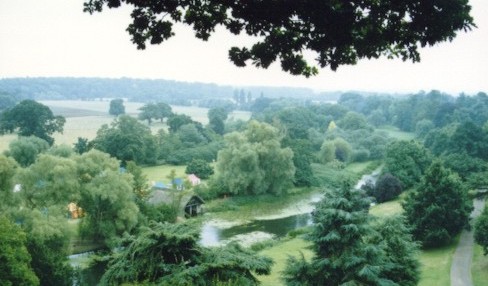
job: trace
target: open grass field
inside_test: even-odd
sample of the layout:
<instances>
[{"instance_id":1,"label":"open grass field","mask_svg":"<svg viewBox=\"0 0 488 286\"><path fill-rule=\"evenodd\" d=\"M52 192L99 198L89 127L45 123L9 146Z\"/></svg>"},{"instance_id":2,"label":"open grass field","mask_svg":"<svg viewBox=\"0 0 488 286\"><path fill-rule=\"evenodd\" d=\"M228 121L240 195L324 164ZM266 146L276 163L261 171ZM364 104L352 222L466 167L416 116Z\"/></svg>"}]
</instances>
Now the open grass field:
<instances>
[{"instance_id":1,"label":"open grass field","mask_svg":"<svg viewBox=\"0 0 488 286\"><path fill-rule=\"evenodd\" d=\"M267 256L273 259L274 263L270 275L266 275L258 276L258 280L262 283L261 285L265 286L269 286L284 285L280 279L281 273L285 268L288 256L293 256L298 257L301 255L300 252L304 254L305 258L308 259L312 257L313 253L307 248L310 244L302 239L297 237L286 241L275 246L262 250L259 254Z\"/></svg>"},{"instance_id":2,"label":"open grass field","mask_svg":"<svg viewBox=\"0 0 488 286\"><path fill-rule=\"evenodd\" d=\"M410 132L405 132L400 130L396 127L392 126L383 126L379 128L378 127L378 131L383 131L387 133L390 137L400 140L411 140L415 138L415 134Z\"/></svg>"},{"instance_id":3,"label":"open grass field","mask_svg":"<svg viewBox=\"0 0 488 286\"><path fill-rule=\"evenodd\" d=\"M476 286L484 286L488 285L488 255L486 256L483 255L483 251L481 246L475 244L474 249L474 253L472 263L472 267L471 269L473 285Z\"/></svg>"}]
</instances>

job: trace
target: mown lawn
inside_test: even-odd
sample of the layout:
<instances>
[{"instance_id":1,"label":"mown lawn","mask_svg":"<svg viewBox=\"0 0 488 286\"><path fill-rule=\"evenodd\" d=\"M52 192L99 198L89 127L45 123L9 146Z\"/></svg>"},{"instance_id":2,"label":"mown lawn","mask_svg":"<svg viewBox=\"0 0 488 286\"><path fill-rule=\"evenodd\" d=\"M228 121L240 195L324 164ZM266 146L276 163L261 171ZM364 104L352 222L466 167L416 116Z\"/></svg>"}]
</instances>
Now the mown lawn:
<instances>
[{"instance_id":1,"label":"mown lawn","mask_svg":"<svg viewBox=\"0 0 488 286\"><path fill-rule=\"evenodd\" d=\"M391 137L400 140L411 140L415 138L415 134L411 132L407 132L399 130L397 127L391 126L383 126L379 128L376 130L385 132Z\"/></svg>"},{"instance_id":2,"label":"mown lawn","mask_svg":"<svg viewBox=\"0 0 488 286\"><path fill-rule=\"evenodd\" d=\"M280 279L281 273L285 268L287 260L289 256L293 256L298 257L303 253L306 259L310 259L313 254L307 247L311 244L301 238L297 237L292 239L281 242L269 248L263 250L259 252L259 254L267 256L273 259L274 263L270 275L266 275L258 276L258 280L262 283L261 286L269 286L284 285Z\"/></svg>"},{"instance_id":3,"label":"mown lawn","mask_svg":"<svg viewBox=\"0 0 488 286\"><path fill-rule=\"evenodd\" d=\"M476 244L475 243L472 265L471 269L472 279L474 286L484 286L488 285L488 255L484 257L482 247Z\"/></svg>"},{"instance_id":4,"label":"mown lawn","mask_svg":"<svg viewBox=\"0 0 488 286\"><path fill-rule=\"evenodd\" d=\"M186 166L182 165L183 166L167 165L161 165L157 166L143 167L143 173L147 178L149 182L154 181L161 181L166 183L170 183L170 179L168 178L169 174L170 176L171 170L175 170L176 179L177 178L186 178L187 175L185 173Z\"/></svg>"},{"instance_id":5,"label":"mown lawn","mask_svg":"<svg viewBox=\"0 0 488 286\"><path fill-rule=\"evenodd\" d=\"M444 285L450 285L450 270L452 261L452 257L458 244L459 235L456 240L452 243L450 245L434 249L425 250L421 251L420 255L421 271L421 277L420 281L418 285L421 286Z\"/></svg>"},{"instance_id":6,"label":"mown lawn","mask_svg":"<svg viewBox=\"0 0 488 286\"><path fill-rule=\"evenodd\" d=\"M401 204L401 199L395 199L397 200L387 202L380 204L378 204L370 208L370 214L376 217L387 217L399 214L401 214L403 211Z\"/></svg>"}]
</instances>

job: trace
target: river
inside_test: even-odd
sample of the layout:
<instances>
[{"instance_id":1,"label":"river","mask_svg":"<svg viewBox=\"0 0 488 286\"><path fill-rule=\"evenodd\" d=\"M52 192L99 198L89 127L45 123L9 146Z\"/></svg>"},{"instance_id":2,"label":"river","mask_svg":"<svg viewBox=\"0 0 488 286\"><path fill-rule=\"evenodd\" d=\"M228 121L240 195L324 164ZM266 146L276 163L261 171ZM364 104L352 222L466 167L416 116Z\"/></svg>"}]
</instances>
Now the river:
<instances>
[{"instance_id":1,"label":"river","mask_svg":"<svg viewBox=\"0 0 488 286\"><path fill-rule=\"evenodd\" d=\"M260 217L248 222L243 223L220 220L213 220L205 222L202 227L200 243L205 246L216 246L225 244L234 241L238 242L244 246L248 246L261 241L283 237L289 232L295 229L301 228L312 224L311 212L313 211L315 203L321 200L322 195L313 192L309 197L295 203L282 210L277 210L275 215ZM355 188L358 189L363 185L369 182L375 183L383 167L379 167L369 174L363 175L360 180L356 183Z\"/></svg>"}]
</instances>

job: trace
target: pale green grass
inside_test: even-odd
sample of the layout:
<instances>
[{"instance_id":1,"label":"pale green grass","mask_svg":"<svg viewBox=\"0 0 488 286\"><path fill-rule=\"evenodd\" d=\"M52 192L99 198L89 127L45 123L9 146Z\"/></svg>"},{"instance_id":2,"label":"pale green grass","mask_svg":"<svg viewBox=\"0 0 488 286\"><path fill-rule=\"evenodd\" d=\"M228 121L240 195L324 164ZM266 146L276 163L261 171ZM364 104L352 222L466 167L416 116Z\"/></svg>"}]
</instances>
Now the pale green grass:
<instances>
[{"instance_id":1,"label":"pale green grass","mask_svg":"<svg viewBox=\"0 0 488 286\"><path fill-rule=\"evenodd\" d=\"M0 136L0 152L3 152L9 149L9 145L11 141L15 140L18 136L15 134L6 134Z\"/></svg>"},{"instance_id":2,"label":"pale green grass","mask_svg":"<svg viewBox=\"0 0 488 286\"><path fill-rule=\"evenodd\" d=\"M405 132L400 130L396 127L392 126L383 126L380 128L378 128L378 131L383 131L387 133L390 137L400 140L411 140L415 138L415 134L410 132Z\"/></svg>"},{"instance_id":3,"label":"pale green grass","mask_svg":"<svg viewBox=\"0 0 488 286\"><path fill-rule=\"evenodd\" d=\"M168 178L171 172L171 170L175 170L177 179L178 178L186 178L187 175L185 173L186 166L163 165L159 166L144 167L143 169L143 173L147 178L149 182L156 181L162 181L168 184L170 180Z\"/></svg>"},{"instance_id":4,"label":"pale green grass","mask_svg":"<svg viewBox=\"0 0 488 286\"><path fill-rule=\"evenodd\" d=\"M399 214L401 214L403 211L401 204L400 205L401 199L396 200L378 204L370 208L370 214L376 217L381 217L379 218L387 217Z\"/></svg>"},{"instance_id":5,"label":"pale green grass","mask_svg":"<svg viewBox=\"0 0 488 286\"><path fill-rule=\"evenodd\" d=\"M109 115L110 101L93 101L71 100L44 100L39 102L49 107L64 108L70 108L84 110L99 112ZM138 109L144 105L143 103L135 102L124 102L125 109L126 113L130 115L139 113Z\"/></svg>"},{"instance_id":6,"label":"pale green grass","mask_svg":"<svg viewBox=\"0 0 488 286\"><path fill-rule=\"evenodd\" d=\"M237 110L232 112L228 115L228 119L231 120L241 120L246 121L250 120L252 113L247 111L239 111Z\"/></svg>"},{"instance_id":7,"label":"pale green grass","mask_svg":"<svg viewBox=\"0 0 488 286\"><path fill-rule=\"evenodd\" d=\"M278 210L286 210L287 208L307 199L320 192L316 189L301 189L295 188L290 190L291 194L279 196L270 194L242 196L235 196L212 200L206 202L206 209L211 213L211 217L230 221L234 220L239 221L248 220L252 220L258 217L276 214Z\"/></svg>"},{"instance_id":8,"label":"pale green grass","mask_svg":"<svg viewBox=\"0 0 488 286\"><path fill-rule=\"evenodd\" d=\"M421 277L420 281L418 285L421 286L444 285L450 285L450 270L452 261L452 257L454 253L457 246L459 239L459 235L458 238L449 245L447 246L434 249L424 250L420 253L421 273Z\"/></svg>"},{"instance_id":9,"label":"pale green grass","mask_svg":"<svg viewBox=\"0 0 488 286\"><path fill-rule=\"evenodd\" d=\"M257 276L258 280L260 281L262 286L269 286L284 285L280 279L281 273L285 268L288 256L292 256L299 257L301 252L303 253L306 259L312 258L313 252L306 248L311 244L307 242L300 238L295 238L293 239L284 241L264 250L260 251L259 254L272 258L274 262L270 275L265 275Z\"/></svg>"},{"instance_id":10,"label":"pale green grass","mask_svg":"<svg viewBox=\"0 0 488 286\"><path fill-rule=\"evenodd\" d=\"M474 286L484 286L488 285L488 255L486 256L483 255L483 251L481 246L475 244L472 264L471 271L473 283Z\"/></svg>"},{"instance_id":11,"label":"pale green grass","mask_svg":"<svg viewBox=\"0 0 488 286\"><path fill-rule=\"evenodd\" d=\"M345 168L345 170L361 175L369 173L380 166L381 162L379 161L369 161L365 162L356 162L348 164Z\"/></svg>"},{"instance_id":12,"label":"pale green grass","mask_svg":"<svg viewBox=\"0 0 488 286\"><path fill-rule=\"evenodd\" d=\"M53 136L55 140L55 144L58 145L63 144L72 145L77 142L77 138L80 137L86 138L92 141L96 136L98 131L103 124L109 124L115 119L111 116L105 115L107 116L95 116L73 117L68 117L65 124L63 133L55 133Z\"/></svg>"}]
</instances>

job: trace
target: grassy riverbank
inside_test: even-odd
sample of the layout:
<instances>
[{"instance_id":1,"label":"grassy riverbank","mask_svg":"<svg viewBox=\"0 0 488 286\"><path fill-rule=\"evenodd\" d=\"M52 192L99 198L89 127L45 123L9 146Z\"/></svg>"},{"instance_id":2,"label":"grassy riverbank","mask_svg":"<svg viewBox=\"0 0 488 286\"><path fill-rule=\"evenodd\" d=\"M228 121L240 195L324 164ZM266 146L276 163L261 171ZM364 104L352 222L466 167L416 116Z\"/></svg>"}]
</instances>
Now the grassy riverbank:
<instances>
[{"instance_id":1,"label":"grassy riverbank","mask_svg":"<svg viewBox=\"0 0 488 286\"><path fill-rule=\"evenodd\" d=\"M473 285L476 286L486 286L488 283L488 255L484 257L482 247L478 245L475 245L471 270Z\"/></svg>"}]
</instances>

